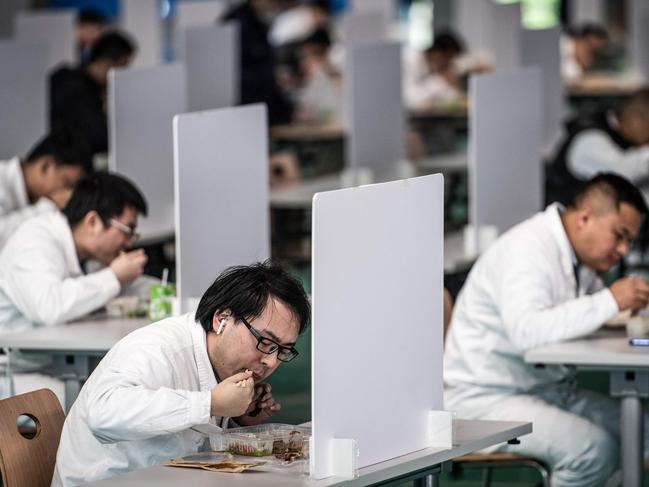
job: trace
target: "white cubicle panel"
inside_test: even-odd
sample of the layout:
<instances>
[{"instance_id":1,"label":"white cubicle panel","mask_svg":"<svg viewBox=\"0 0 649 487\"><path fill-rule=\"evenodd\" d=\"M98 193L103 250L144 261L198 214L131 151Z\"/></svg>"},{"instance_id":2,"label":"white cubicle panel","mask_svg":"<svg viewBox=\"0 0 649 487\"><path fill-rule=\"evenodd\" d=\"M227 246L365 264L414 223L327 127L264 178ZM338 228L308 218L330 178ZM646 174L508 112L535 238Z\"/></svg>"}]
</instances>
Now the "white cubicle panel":
<instances>
[{"instance_id":1,"label":"white cubicle panel","mask_svg":"<svg viewBox=\"0 0 649 487\"><path fill-rule=\"evenodd\" d=\"M500 234L540 210L542 206L541 150L543 125L542 112L542 86L540 70L537 66L504 73L487 74L471 77L469 84L469 95L471 102L469 114L469 185L470 222L475 229L493 224ZM476 249L482 248L476 244Z\"/></svg>"},{"instance_id":2,"label":"white cubicle panel","mask_svg":"<svg viewBox=\"0 0 649 487\"><path fill-rule=\"evenodd\" d=\"M182 304L186 303L187 298L200 297L221 271L232 265L245 265L264 260L270 256L267 113L265 105L258 104L241 107L184 114L174 117L174 152L177 283L178 295Z\"/></svg>"},{"instance_id":3,"label":"white cubicle panel","mask_svg":"<svg viewBox=\"0 0 649 487\"><path fill-rule=\"evenodd\" d=\"M649 44L649 3L645 0L628 0L626 5L627 9L627 17L629 33L629 47L631 66L634 74L641 76L645 82L649 82L649 53L646 48Z\"/></svg>"},{"instance_id":4,"label":"white cubicle panel","mask_svg":"<svg viewBox=\"0 0 649 487\"><path fill-rule=\"evenodd\" d=\"M366 11L359 13L349 13L342 18L341 29L341 36L346 48L356 45L369 44L383 41L387 39L388 31L388 21L382 12L378 11Z\"/></svg>"},{"instance_id":5,"label":"white cubicle panel","mask_svg":"<svg viewBox=\"0 0 649 487\"><path fill-rule=\"evenodd\" d=\"M239 73L239 57L238 24L232 23L227 25L189 28L183 31L183 52L182 57L186 70L188 111L195 111L234 106L238 99Z\"/></svg>"},{"instance_id":6,"label":"white cubicle panel","mask_svg":"<svg viewBox=\"0 0 649 487\"><path fill-rule=\"evenodd\" d=\"M11 41L0 41L0 66L11 66L11 69L0 69L0 128L0 159L8 158L18 155L23 157L39 138L45 134L47 126L47 65L48 53L46 45L28 45Z\"/></svg>"},{"instance_id":7,"label":"white cubicle panel","mask_svg":"<svg viewBox=\"0 0 649 487\"><path fill-rule=\"evenodd\" d=\"M516 68L520 66L521 53L520 50L521 14L521 3L512 3L510 4L493 4L491 10L491 23L493 44L493 48L495 59L495 68L498 70Z\"/></svg>"},{"instance_id":8,"label":"white cubicle panel","mask_svg":"<svg viewBox=\"0 0 649 487\"><path fill-rule=\"evenodd\" d=\"M174 55L178 58L182 58L185 47L183 46L184 38L183 32L188 28L215 26L227 8L228 4L226 0L207 0L203 1L197 0L181 1L176 4L176 8L174 24Z\"/></svg>"},{"instance_id":9,"label":"white cubicle panel","mask_svg":"<svg viewBox=\"0 0 649 487\"><path fill-rule=\"evenodd\" d=\"M180 1L176 3L175 24L176 32L178 33L187 28L214 25L227 9L228 5L228 0L208 0L202 1L198 0L196 1Z\"/></svg>"},{"instance_id":10,"label":"white cubicle panel","mask_svg":"<svg viewBox=\"0 0 649 487\"><path fill-rule=\"evenodd\" d=\"M398 11L397 8L398 0L351 0L350 5L351 11L355 13L372 12L378 12L390 23L396 20Z\"/></svg>"},{"instance_id":11,"label":"white cubicle panel","mask_svg":"<svg viewBox=\"0 0 649 487\"><path fill-rule=\"evenodd\" d=\"M160 63L162 56L162 28L160 6L159 0L121 0L121 14L120 23L122 28L135 38L137 46L137 51L133 63L134 66L148 66Z\"/></svg>"},{"instance_id":12,"label":"white cubicle panel","mask_svg":"<svg viewBox=\"0 0 649 487\"><path fill-rule=\"evenodd\" d=\"M453 0L453 23L456 31L465 39L467 46L467 51L479 57L493 61L493 32L491 19L494 5L492 0Z\"/></svg>"},{"instance_id":13,"label":"white cubicle panel","mask_svg":"<svg viewBox=\"0 0 649 487\"><path fill-rule=\"evenodd\" d=\"M578 25L587 22L592 23L603 24L605 21L605 12L603 2L603 0L573 0L568 4L570 7L570 17L572 25Z\"/></svg>"},{"instance_id":14,"label":"white cubicle panel","mask_svg":"<svg viewBox=\"0 0 649 487\"><path fill-rule=\"evenodd\" d=\"M348 132L347 161L349 166L353 168L367 167L371 169L374 182L382 182L397 178L397 162L404 157L405 117L401 89L401 49L399 43L382 43L352 46L348 50L345 60L344 97L345 121Z\"/></svg>"},{"instance_id":15,"label":"white cubicle panel","mask_svg":"<svg viewBox=\"0 0 649 487\"><path fill-rule=\"evenodd\" d=\"M143 192L149 204L149 215L141 220L140 226L143 239L148 240L166 237L174 233L172 120L175 115L186 111L186 92L184 66L177 64L169 65L112 70L109 75L109 167L133 180Z\"/></svg>"},{"instance_id":16,"label":"white cubicle panel","mask_svg":"<svg viewBox=\"0 0 649 487\"><path fill-rule=\"evenodd\" d=\"M76 60L75 48L76 44L75 34L76 28L75 12L70 10L58 10L48 9L33 11L21 11L14 17L14 35L17 41L28 43L42 43L48 47L48 71L62 63L69 64L75 64Z\"/></svg>"},{"instance_id":17,"label":"white cubicle panel","mask_svg":"<svg viewBox=\"0 0 649 487\"><path fill-rule=\"evenodd\" d=\"M332 475L330 442L333 438L357 440L359 453L358 464L360 468L431 446L427 437L427 419L429 411L442 409L442 344L443 238L443 176L438 174L423 177L315 194L313 205L312 301L313 307L312 342L312 414L313 440L311 475L318 479Z\"/></svg>"},{"instance_id":18,"label":"white cubicle panel","mask_svg":"<svg viewBox=\"0 0 649 487\"><path fill-rule=\"evenodd\" d=\"M521 61L523 66L539 66L541 70L543 97L543 145L544 149L551 147L556 140L562 129L562 121L566 112L564 87L561 75L560 30L556 27L549 29L533 30L523 29L521 33Z\"/></svg>"}]
</instances>

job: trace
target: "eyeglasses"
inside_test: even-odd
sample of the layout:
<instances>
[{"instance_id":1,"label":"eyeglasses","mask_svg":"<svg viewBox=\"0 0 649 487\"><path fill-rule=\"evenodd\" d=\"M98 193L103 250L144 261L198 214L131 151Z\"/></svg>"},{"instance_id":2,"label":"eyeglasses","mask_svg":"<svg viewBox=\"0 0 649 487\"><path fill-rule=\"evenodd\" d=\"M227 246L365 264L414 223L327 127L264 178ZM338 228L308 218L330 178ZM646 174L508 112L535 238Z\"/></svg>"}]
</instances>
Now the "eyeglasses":
<instances>
[{"instance_id":1,"label":"eyeglasses","mask_svg":"<svg viewBox=\"0 0 649 487\"><path fill-rule=\"evenodd\" d=\"M133 242L137 241L140 237L139 233L135 231L135 229L130 227L119 221L113 218L109 220L111 226L113 226L122 232L128 239L133 241Z\"/></svg>"},{"instance_id":2,"label":"eyeglasses","mask_svg":"<svg viewBox=\"0 0 649 487\"><path fill-rule=\"evenodd\" d=\"M299 355L298 351L293 347L286 347L281 345L269 338L263 336L250 325L244 318L240 317L240 320L257 340L257 350L269 355L277 352L279 360L283 362L289 362Z\"/></svg>"}]
</instances>

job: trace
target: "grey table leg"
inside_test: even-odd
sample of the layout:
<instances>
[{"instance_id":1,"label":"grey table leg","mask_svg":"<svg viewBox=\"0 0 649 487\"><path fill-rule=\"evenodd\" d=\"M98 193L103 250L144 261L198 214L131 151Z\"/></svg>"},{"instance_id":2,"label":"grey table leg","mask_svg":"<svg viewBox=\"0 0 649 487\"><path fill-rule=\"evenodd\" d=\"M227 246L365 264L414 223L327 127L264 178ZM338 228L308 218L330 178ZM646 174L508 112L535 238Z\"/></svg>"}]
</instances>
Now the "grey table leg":
<instances>
[{"instance_id":1,"label":"grey table leg","mask_svg":"<svg viewBox=\"0 0 649 487\"><path fill-rule=\"evenodd\" d=\"M65 387L65 411L66 415L70 410L74 402L78 396L80 391L81 385L81 379L76 376L70 375L62 377Z\"/></svg>"},{"instance_id":2,"label":"grey table leg","mask_svg":"<svg viewBox=\"0 0 649 487\"><path fill-rule=\"evenodd\" d=\"M631 370L611 371L611 396L621 398L621 416L620 420L621 448L621 462L623 478L623 487L641 487L643 483L644 468L644 419L642 403L642 399L649 397L649 373Z\"/></svg>"},{"instance_id":3,"label":"grey table leg","mask_svg":"<svg viewBox=\"0 0 649 487\"><path fill-rule=\"evenodd\" d=\"M642 403L640 397L629 396L621 398L621 451L622 461L623 487L641 487L643 483L643 445L644 421Z\"/></svg>"},{"instance_id":4,"label":"grey table leg","mask_svg":"<svg viewBox=\"0 0 649 487\"><path fill-rule=\"evenodd\" d=\"M82 354L78 355L68 354L58 354L53 356L53 361L50 373L58 377L64 382L65 390L65 412L67 414L78 396L83 383L88 378L90 371L94 368L93 357Z\"/></svg>"}]
</instances>

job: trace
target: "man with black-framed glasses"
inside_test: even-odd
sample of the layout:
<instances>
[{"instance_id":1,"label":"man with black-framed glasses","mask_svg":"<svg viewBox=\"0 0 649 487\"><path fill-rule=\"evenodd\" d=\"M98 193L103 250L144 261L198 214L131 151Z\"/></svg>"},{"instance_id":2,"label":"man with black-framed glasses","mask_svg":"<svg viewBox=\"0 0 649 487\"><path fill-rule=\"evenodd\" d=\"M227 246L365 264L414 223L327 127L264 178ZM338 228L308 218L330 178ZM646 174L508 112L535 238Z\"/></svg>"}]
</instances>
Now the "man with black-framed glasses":
<instances>
[{"instance_id":1,"label":"man with black-framed glasses","mask_svg":"<svg viewBox=\"0 0 649 487\"><path fill-rule=\"evenodd\" d=\"M195 453L207 447L204 436L193 428L206 423L226 427L233 421L237 425L251 425L267 421L280 407L274 399L269 385L262 382L283 362L288 362L298 355L295 345L299 334L305 330L310 317L310 305L301 284L278 265L269 261L248 266L232 267L223 272L205 292L196 311L177 317L168 318L138 330L123 339L113 347L85 383L66 420L61 437L52 487L70 487L158 464L168 459Z\"/></svg>"}]
</instances>

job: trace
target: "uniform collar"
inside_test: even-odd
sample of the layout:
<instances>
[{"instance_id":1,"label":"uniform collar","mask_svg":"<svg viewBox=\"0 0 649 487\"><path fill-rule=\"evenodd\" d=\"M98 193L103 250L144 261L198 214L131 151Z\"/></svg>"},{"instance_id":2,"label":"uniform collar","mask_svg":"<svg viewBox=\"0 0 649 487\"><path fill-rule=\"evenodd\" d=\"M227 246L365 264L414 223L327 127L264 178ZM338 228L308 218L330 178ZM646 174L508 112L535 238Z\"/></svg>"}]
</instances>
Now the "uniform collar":
<instances>
[{"instance_id":1,"label":"uniform collar","mask_svg":"<svg viewBox=\"0 0 649 487\"><path fill-rule=\"evenodd\" d=\"M25 182L20 159L17 156L8 161L8 176L10 180L10 188L13 188L16 203L18 208L22 208L28 206L30 202L29 201Z\"/></svg>"},{"instance_id":2,"label":"uniform collar","mask_svg":"<svg viewBox=\"0 0 649 487\"><path fill-rule=\"evenodd\" d=\"M67 219L63 213L58 211L49 213L42 217L50 219L57 235L61 235L61 240L66 261L66 267L69 271L72 278L84 274L84 272L79 261L73 236L72 230Z\"/></svg>"},{"instance_id":3,"label":"uniform collar","mask_svg":"<svg viewBox=\"0 0 649 487\"><path fill-rule=\"evenodd\" d=\"M211 390L218 384L207 352L206 333L199 321L195 320L195 310L185 315L191 330L191 334L195 360L198 372L199 382L201 391Z\"/></svg>"},{"instance_id":4,"label":"uniform collar","mask_svg":"<svg viewBox=\"0 0 649 487\"><path fill-rule=\"evenodd\" d=\"M545 213L547 223L550 231L556 241L560 251L561 264L565 274L572 276L574 275L574 268L578 265L578 261L572 245L569 239L561 220L561 214L565 211L565 207L559 203L552 203L546 208Z\"/></svg>"}]
</instances>

